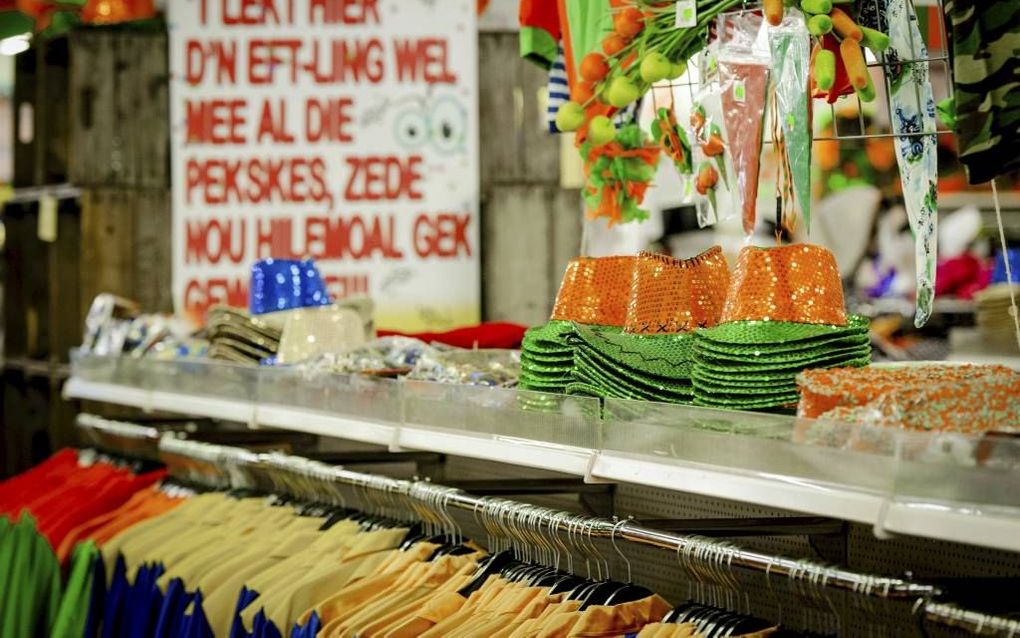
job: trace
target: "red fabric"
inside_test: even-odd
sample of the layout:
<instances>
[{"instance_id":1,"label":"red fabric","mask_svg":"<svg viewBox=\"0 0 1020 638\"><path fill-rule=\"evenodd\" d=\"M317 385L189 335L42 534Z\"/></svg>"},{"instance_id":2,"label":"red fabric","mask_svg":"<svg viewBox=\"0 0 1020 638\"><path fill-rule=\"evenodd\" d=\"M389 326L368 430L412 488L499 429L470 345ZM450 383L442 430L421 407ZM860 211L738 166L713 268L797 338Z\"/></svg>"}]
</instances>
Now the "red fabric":
<instances>
[{"instance_id":1,"label":"red fabric","mask_svg":"<svg viewBox=\"0 0 1020 638\"><path fill-rule=\"evenodd\" d=\"M561 36L559 9L557 0L521 0L519 6L519 18L520 26L541 28L546 31L556 40L560 40Z\"/></svg>"},{"instance_id":2,"label":"red fabric","mask_svg":"<svg viewBox=\"0 0 1020 638\"><path fill-rule=\"evenodd\" d=\"M378 331L378 336L406 336L416 338L429 343L440 343L456 347L472 349L492 348L519 349L527 326L505 322L489 322L475 326L456 329L440 333L419 333L415 334L390 331Z\"/></svg>"},{"instance_id":3,"label":"red fabric","mask_svg":"<svg viewBox=\"0 0 1020 638\"><path fill-rule=\"evenodd\" d=\"M36 518L39 530L55 548L59 547L69 532L95 518L118 508L136 493L162 479L167 473L161 470L135 475L129 469L99 462L87 467L79 467L77 452L67 449L58 452L44 462L22 474L0 483L0 513L12 516L25 509Z\"/></svg>"},{"instance_id":4,"label":"red fabric","mask_svg":"<svg viewBox=\"0 0 1020 638\"><path fill-rule=\"evenodd\" d=\"M936 278L936 296L950 295L964 299L970 299L976 293L989 285L991 278L991 270L986 264L970 253L964 254L945 260L938 264Z\"/></svg>"}]
</instances>

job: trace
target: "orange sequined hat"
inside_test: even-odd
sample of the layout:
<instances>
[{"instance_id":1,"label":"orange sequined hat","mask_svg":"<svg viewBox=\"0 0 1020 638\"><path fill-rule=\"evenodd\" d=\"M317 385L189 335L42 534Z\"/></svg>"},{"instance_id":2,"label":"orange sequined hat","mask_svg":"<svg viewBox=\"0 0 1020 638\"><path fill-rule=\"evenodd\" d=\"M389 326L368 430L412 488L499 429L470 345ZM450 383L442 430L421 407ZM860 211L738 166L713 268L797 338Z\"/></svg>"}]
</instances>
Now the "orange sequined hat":
<instances>
[{"instance_id":1,"label":"orange sequined hat","mask_svg":"<svg viewBox=\"0 0 1020 638\"><path fill-rule=\"evenodd\" d=\"M795 244L771 248L745 247L739 255L720 322L752 320L846 326L847 322L842 285L835 258L826 248L810 244Z\"/></svg>"},{"instance_id":2,"label":"orange sequined hat","mask_svg":"<svg viewBox=\"0 0 1020 638\"><path fill-rule=\"evenodd\" d=\"M716 246L690 259L678 259L661 254L641 253L635 261L633 280L624 331L636 334L673 334L716 325L720 319L730 281L728 265L720 247Z\"/></svg>"},{"instance_id":3,"label":"orange sequined hat","mask_svg":"<svg viewBox=\"0 0 1020 638\"><path fill-rule=\"evenodd\" d=\"M585 324L612 326L623 326L627 318L627 309L636 258L635 256L612 256L608 257L578 257L570 262L564 275L554 306L551 319L569 321Z\"/></svg>"}]
</instances>

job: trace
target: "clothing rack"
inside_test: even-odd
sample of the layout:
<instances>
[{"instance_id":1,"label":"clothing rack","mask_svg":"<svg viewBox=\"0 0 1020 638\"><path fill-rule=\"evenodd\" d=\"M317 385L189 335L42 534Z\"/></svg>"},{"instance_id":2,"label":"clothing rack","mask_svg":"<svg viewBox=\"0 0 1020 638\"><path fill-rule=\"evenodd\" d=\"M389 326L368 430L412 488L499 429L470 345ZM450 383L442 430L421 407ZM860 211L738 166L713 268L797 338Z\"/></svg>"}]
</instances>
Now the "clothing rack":
<instances>
[{"instance_id":1,"label":"clothing rack","mask_svg":"<svg viewBox=\"0 0 1020 638\"><path fill-rule=\"evenodd\" d=\"M968 610L935 599L942 593L937 587L897 578L869 575L802 559L793 559L741 548L733 544L694 535L680 535L646 527L628 520L614 520L575 514L490 496L475 496L462 490L418 480L403 480L358 472L296 456L274 452L256 453L245 449L184 439L169 433L160 435L154 428L81 414L76 425L101 449L161 460L172 476L214 487L264 487L282 493L345 504L339 486L351 488L380 513L398 516L412 511L434 529L460 537L460 530L449 512L454 509L470 512L503 549L524 547L537 542L546 557L574 551L587 552L609 568L592 541L597 538L606 539L631 568L616 543L621 540L674 552L682 566L700 583L735 587L734 566L773 576L783 576L800 585L838 589L881 599L917 600L913 611L928 621L969 630L976 635L1013 635L1020 631L1020 621Z\"/></svg>"}]
</instances>

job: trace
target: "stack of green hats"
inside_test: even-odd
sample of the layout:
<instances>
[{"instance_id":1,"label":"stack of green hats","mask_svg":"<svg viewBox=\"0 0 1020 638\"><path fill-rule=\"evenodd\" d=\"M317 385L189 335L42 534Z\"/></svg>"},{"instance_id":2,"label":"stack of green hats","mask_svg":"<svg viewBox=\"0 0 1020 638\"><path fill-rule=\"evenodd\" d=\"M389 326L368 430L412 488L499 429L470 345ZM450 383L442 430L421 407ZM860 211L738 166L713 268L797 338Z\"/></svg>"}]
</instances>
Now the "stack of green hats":
<instances>
[{"instance_id":1,"label":"stack of green hats","mask_svg":"<svg viewBox=\"0 0 1020 638\"><path fill-rule=\"evenodd\" d=\"M691 380L694 358L694 339L691 333L656 335L628 334L617 328L586 326L578 325L569 340L574 346L573 382L567 388L567 393L606 398L617 398L686 403L693 399L694 392Z\"/></svg>"},{"instance_id":2,"label":"stack of green hats","mask_svg":"<svg viewBox=\"0 0 1020 638\"><path fill-rule=\"evenodd\" d=\"M770 408L795 405L799 399L795 376L805 369L839 367L860 367L871 362L871 349L867 318L850 315L845 326L811 324L774 321L734 321L698 332L695 338L696 360L692 376L696 402L700 405L741 409Z\"/></svg>"},{"instance_id":3,"label":"stack of green hats","mask_svg":"<svg viewBox=\"0 0 1020 638\"><path fill-rule=\"evenodd\" d=\"M520 388L534 391L564 393L573 382L574 348L571 338L577 326L622 326L626 318L628 294L635 256L612 256L599 258L579 257L570 262L562 279L550 322L527 331L522 343Z\"/></svg>"},{"instance_id":4,"label":"stack of green hats","mask_svg":"<svg viewBox=\"0 0 1020 638\"><path fill-rule=\"evenodd\" d=\"M688 260L644 252L636 258L624 328L575 325L574 331L567 339L574 347L573 382L567 388L567 393L591 396L689 404L695 396L692 375L695 359L695 328L719 322L729 280L728 266L720 248L716 247Z\"/></svg>"},{"instance_id":5,"label":"stack of green hats","mask_svg":"<svg viewBox=\"0 0 1020 638\"><path fill-rule=\"evenodd\" d=\"M819 246L796 244L768 249L747 247L740 253L719 326L698 331L695 337L695 364L692 376L695 404L736 409L768 409L795 406L799 398L795 377L807 368L858 367L870 364L871 350L868 320L862 317L846 316L841 282L835 260L829 251Z\"/></svg>"},{"instance_id":6,"label":"stack of green hats","mask_svg":"<svg viewBox=\"0 0 1020 638\"><path fill-rule=\"evenodd\" d=\"M567 339L574 332L574 324L568 321L555 320L541 326L531 328L525 334L522 345L521 362L521 371L518 384L524 389L548 392L564 392L572 379L572 371L574 363L572 347Z\"/></svg>"}]
</instances>

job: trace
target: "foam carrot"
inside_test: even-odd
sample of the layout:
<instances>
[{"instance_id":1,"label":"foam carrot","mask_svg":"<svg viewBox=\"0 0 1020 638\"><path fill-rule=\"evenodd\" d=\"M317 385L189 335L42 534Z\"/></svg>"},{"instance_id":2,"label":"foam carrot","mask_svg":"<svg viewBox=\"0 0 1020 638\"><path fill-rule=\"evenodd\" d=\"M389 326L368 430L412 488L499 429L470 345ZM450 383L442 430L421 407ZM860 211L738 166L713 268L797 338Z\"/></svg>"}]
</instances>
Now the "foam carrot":
<instances>
[{"instance_id":1,"label":"foam carrot","mask_svg":"<svg viewBox=\"0 0 1020 638\"><path fill-rule=\"evenodd\" d=\"M869 81L870 77L862 50L860 44L857 40L846 38L840 43L840 54L847 71L851 83L855 89L864 89Z\"/></svg>"},{"instance_id":2,"label":"foam carrot","mask_svg":"<svg viewBox=\"0 0 1020 638\"><path fill-rule=\"evenodd\" d=\"M764 0L764 7L765 15L770 25L775 26L779 26L782 22L784 15L784 4L783 0Z\"/></svg>"},{"instance_id":3,"label":"foam carrot","mask_svg":"<svg viewBox=\"0 0 1020 638\"><path fill-rule=\"evenodd\" d=\"M846 12L836 6L829 12L829 16L832 20L834 29L842 38L855 40L859 42L863 39L864 35L861 29Z\"/></svg>"}]
</instances>

